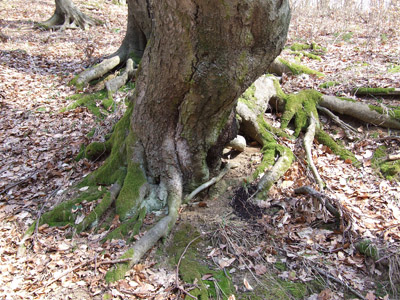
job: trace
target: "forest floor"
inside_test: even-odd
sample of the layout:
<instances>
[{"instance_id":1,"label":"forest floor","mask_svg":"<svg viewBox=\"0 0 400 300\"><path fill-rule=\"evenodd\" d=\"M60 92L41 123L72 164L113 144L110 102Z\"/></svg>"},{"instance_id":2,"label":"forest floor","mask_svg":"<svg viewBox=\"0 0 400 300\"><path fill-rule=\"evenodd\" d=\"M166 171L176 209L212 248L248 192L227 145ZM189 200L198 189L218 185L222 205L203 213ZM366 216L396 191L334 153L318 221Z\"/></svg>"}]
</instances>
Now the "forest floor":
<instances>
[{"instance_id":1,"label":"forest floor","mask_svg":"<svg viewBox=\"0 0 400 300\"><path fill-rule=\"evenodd\" d=\"M117 110L100 120L83 107L60 112L73 101L67 98L77 92L67 84L73 76L117 49L125 33L127 11L125 7L104 0L74 1L83 11L106 22L101 26L93 27L88 30L42 31L34 28L34 23L48 19L54 11L54 1L2 0L0 7L0 299L175 299L177 295L175 268L159 261L160 252L155 249L122 280L112 284L105 283L104 275L109 266L101 262L117 259L128 247L121 239L101 244L96 233L68 236L68 228L38 227L30 240L26 255L17 257L18 246L25 230L43 213L60 201L60 194L99 166L102 162L74 161L82 145L103 138L124 111L124 99L130 91L126 89L116 93ZM304 147L298 142L283 141L296 153L296 162L272 190L263 210L235 205L234 196L262 158L258 146L251 143L243 153L227 153L225 159L238 165L223 180L182 209L177 229L190 222L199 233L204 233L202 249L197 249L202 261L211 269L227 271L232 277L239 299L295 299L328 299L358 298L351 290L358 292L368 299L389 299L391 281L399 280L399 263L394 261L383 267L355 249L357 241L367 238L389 252L387 260L391 260L390 250L400 245L400 184L384 179L371 166L372 155L379 146L384 145L392 152L398 151L400 142L397 132L345 119L358 129L359 135L353 140L347 139L342 129L336 126L326 117L322 116L325 128L338 140L342 140L363 164L358 168L341 160L322 145L315 144L313 151L314 161L327 187L324 193L341 204L352 223L350 228L343 228L334 224L332 216L310 197L294 195L294 189L304 185L316 186L305 164ZM295 9L287 44L315 42L326 49L318 61L285 49L281 56L294 62L297 57L301 64L324 73L325 77L303 75L282 77L282 87L287 94L311 87L325 94L347 97L373 104L399 106L400 99L385 97L355 98L351 91L359 87L400 87L400 34L396 23L382 23L378 16L371 19L371 15L335 16L325 13L310 16ZM333 86L322 89L321 84L330 81L338 82ZM149 214L144 223L148 225L155 221ZM271 292L270 298L262 293L266 288ZM266 117L275 122L275 116L267 113ZM280 291L276 295L272 292L277 286Z\"/></svg>"}]
</instances>

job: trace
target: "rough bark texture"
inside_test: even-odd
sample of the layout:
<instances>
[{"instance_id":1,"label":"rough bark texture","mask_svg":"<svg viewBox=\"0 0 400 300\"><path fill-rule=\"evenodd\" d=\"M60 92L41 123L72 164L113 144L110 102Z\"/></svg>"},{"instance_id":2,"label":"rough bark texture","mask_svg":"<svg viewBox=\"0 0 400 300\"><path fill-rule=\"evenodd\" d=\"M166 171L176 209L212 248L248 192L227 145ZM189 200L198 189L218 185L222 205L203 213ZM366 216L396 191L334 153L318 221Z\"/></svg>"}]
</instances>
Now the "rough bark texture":
<instances>
[{"instance_id":1,"label":"rough bark texture","mask_svg":"<svg viewBox=\"0 0 400 300\"><path fill-rule=\"evenodd\" d=\"M135 93L133 99L135 107L132 120L132 128L145 151L147 175L156 183L165 179L165 171L169 164L180 171L185 187L190 189L207 180L210 172L207 154L218 156L212 149L225 129L229 120L238 98L253 81L266 71L269 65L280 52L285 43L290 16L289 1L218 1L196 0L171 0L161 2L153 0L147 8L152 21L151 33L142 60ZM134 12L146 10L134 7L143 3L131 0L130 5ZM135 22L140 26L147 28L148 22Z\"/></svg>"},{"instance_id":2,"label":"rough bark texture","mask_svg":"<svg viewBox=\"0 0 400 300\"><path fill-rule=\"evenodd\" d=\"M40 24L43 26L52 28L55 27L59 27L63 29L72 27L86 29L92 25L94 25L99 22L91 18L83 13L75 6L71 0L55 0L56 8L54 13L52 17L48 20Z\"/></svg>"}]
</instances>

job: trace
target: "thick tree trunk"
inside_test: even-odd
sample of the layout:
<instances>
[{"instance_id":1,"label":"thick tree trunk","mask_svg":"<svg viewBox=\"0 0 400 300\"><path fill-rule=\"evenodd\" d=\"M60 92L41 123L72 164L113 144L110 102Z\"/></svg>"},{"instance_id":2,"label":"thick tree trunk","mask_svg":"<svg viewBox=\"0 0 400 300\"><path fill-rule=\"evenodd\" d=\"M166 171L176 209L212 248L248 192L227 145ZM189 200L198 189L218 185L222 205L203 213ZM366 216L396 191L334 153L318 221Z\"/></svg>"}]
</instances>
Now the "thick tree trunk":
<instances>
[{"instance_id":1,"label":"thick tree trunk","mask_svg":"<svg viewBox=\"0 0 400 300\"><path fill-rule=\"evenodd\" d=\"M217 143L224 144L234 137L232 134L223 134L234 120L232 116L238 98L253 81L266 71L269 65L283 48L286 38L290 16L289 1L269 0L239 1L171 0L160 2L155 0L147 10L152 20L152 28L141 64L136 90L133 99L135 107L132 120L132 129L143 147L146 160L146 172L155 183L169 179L167 169L171 166L179 172L185 187L190 189L208 180L210 171L210 162L219 158L220 154L213 150ZM132 0L129 4L136 10L137 1ZM222 134L227 140L218 139ZM136 22L139 26L148 24Z\"/></svg>"},{"instance_id":2,"label":"thick tree trunk","mask_svg":"<svg viewBox=\"0 0 400 300\"><path fill-rule=\"evenodd\" d=\"M55 0L56 8L54 13L52 17L39 25L50 28L59 28L63 29L70 28L79 28L86 29L90 26L99 23L99 22L91 18L83 13L75 6L71 0Z\"/></svg>"}]
</instances>

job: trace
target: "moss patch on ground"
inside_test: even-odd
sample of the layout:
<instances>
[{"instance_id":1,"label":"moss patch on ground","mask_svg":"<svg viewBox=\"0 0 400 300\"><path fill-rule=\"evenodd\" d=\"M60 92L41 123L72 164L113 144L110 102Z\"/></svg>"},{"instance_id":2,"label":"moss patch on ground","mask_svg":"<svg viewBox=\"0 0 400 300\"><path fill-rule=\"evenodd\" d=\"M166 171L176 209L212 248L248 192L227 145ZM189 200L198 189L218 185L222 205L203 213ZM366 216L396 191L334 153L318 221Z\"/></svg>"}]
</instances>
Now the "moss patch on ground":
<instances>
[{"instance_id":1,"label":"moss patch on ground","mask_svg":"<svg viewBox=\"0 0 400 300\"><path fill-rule=\"evenodd\" d=\"M319 88L323 88L325 89L330 87L334 87L335 86L340 85L340 83L335 81L328 81L326 82L325 82L320 85L319 84Z\"/></svg>"},{"instance_id":2,"label":"moss patch on ground","mask_svg":"<svg viewBox=\"0 0 400 300\"><path fill-rule=\"evenodd\" d=\"M103 119L107 111L111 105L106 91L103 90L98 92L88 94L86 93L76 94L69 97L67 99L75 101L66 108L67 109L62 109L61 112L68 110L72 110L78 107L85 107L92 113L99 118ZM98 100L104 105L109 105L105 109L97 105Z\"/></svg>"},{"instance_id":3,"label":"moss patch on ground","mask_svg":"<svg viewBox=\"0 0 400 300\"><path fill-rule=\"evenodd\" d=\"M200 261L200 255L197 249L201 242L202 242L201 237L191 244L184 256L183 255L179 269L179 274L183 281L190 283L197 281L198 288L190 291L191 294L201 300L216 299L218 288L222 294L222 299L227 299L230 295L234 294L234 289L231 281L222 270L215 271L210 269L206 264ZM169 263L175 267L177 264L186 246L195 238L199 236L199 232L189 224L181 224L173 237L166 250L166 252L169 258ZM208 274L213 275L207 280L202 280L203 275ZM187 296L185 299L192 299Z\"/></svg>"},{"instance_id":4,"label":"moss patch on ground","mask_svg":"<svg viewBox=\"0 0 400 300\"><path fill-rule=\"evenodd\" d=\"M371 165L376 169L379 170L383 177L384 177L389 180L400 180L400 160L392 161L387 161L386 159L388 154L387 153L387 148L384 146L379 146L375 151L373 157L371 161Z\"/></svg>"}]
</instances>

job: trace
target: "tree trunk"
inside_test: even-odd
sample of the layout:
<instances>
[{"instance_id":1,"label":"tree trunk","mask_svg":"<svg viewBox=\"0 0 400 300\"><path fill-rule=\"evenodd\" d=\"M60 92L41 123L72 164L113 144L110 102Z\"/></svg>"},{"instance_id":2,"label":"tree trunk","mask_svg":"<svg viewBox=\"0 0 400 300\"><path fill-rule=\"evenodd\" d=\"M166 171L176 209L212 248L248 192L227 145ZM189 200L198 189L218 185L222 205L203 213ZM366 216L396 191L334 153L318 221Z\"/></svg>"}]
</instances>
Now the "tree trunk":
<instances>
[{"instance_id":1,"label":"tree trunk","mask_svg":"<svg viewBox=\"0 0 400 300\"><path fill-rule=\"evenodd\" d=\"M71 0L55 0L56 8L54 13L52 17L39 25L48 28L59 28L63 29L70 28L77 28L79 27L85 30L92 25L98 24L99 22L91 18L83 13L75 6Z\"/></svg>"},{"instance_id":2,"label":"tree trunk","mask_svg":"<svg viewBox=\"0 0 400 300\"><path fill-rule=\"evenodd\" d=\"M290 16L289 1L218 1L196 0L172 0L165 2L154 2L146 8L152 20L152 26L148 44L143 55L135 93L133 97L134 107L132 122L132 128L144 150L146 172L153 182L170 181L168 169L172 168L176 170L186 189L192 189L208 179L211 165L220 158L221 151L213 151L234 137L232 128L235 121L233 112L238 98L254 80L266 71L269 65L280 52L285 44ZM138 1L131 0L129 4L135 12ZM140 26L147 23L135 22ZM228 135L223 131L231 131ZM144 32L149 28L145 27Z\"/></svg>"}]
</instances>

